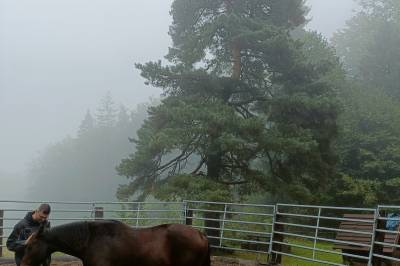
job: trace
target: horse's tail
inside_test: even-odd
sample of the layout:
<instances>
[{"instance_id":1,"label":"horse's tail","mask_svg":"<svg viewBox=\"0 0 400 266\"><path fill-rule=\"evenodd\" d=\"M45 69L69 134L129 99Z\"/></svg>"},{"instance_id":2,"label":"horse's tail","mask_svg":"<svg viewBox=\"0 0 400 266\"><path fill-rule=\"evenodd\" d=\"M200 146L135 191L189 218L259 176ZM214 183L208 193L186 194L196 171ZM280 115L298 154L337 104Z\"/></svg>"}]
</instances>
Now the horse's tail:
<instances>
[{"instance_id":1,"label":"horse's tail","mask_svg":"<svg viewBox=\"0 0 400 266\"><path fill-rule=\"evenodd\" d=\"M201 266L211 266L211 254L210 250L211 250L209 242L207 240L207 252L205 260L203 265Z\"/></svg>"},{"instance_id":2,"label":"horse's tail","mask_svg":"<svg viewBox=\"0 0 400 266\"><path fill-rule=\"evenodd\" d=\"M211 261L210 246L208 242L207 253L207 254L203 265L201 266L211 266Z\"/></svg>"}]
</instances>

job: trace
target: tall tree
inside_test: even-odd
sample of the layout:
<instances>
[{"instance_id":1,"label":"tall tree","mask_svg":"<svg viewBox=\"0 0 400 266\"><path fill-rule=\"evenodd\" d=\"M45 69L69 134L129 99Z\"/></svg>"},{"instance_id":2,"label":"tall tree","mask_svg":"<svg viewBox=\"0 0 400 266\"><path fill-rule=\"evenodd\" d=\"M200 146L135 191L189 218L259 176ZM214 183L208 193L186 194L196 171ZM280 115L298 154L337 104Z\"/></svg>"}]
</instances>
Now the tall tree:
<instances>
[{"instance_id":1,"label":"tall tree","mask_svg":"<svg viewBox=\"0 0 400 266\"><path fill-rule=\"evenodd\" d=\"M292 39L290 32L304 22L305 8L302 0L174 0L172 7L173 24L170 29L173 44L167 56L171 64L163 67L160 61L137 65L148 84L163 88L165 97L160 105L149 109L149 117L138 132L137 151L119 165L118 170L120 174L131 178L131 183L120 188L120 197L128 198L133 195L144 195L157 191L158 185L168 185L168 192L177 181L177 174L182 173L194 176L192 182L216 182L230 188L234 187L245 193L254 189L273 190L276 185L295 196L301 193L303 199L310 201L323 197L333 173L334 157L332 153L331 143L336 134L336 124L337 108L335 100L335 88L324 77L335 67L329 62L313 63L307 56L307 50L301 41ZM188 159L197 162L192 168L187 166Z\"/></svg>"},{"instance_id":2,"label":"tall tree","mask_svg":"<svg viewBox=\"0 0 400 266\"><path fill-rule=\"evenodd\" d=\"M115 126L115 125L117 118L117 109L115 108L115 104L112 98L111 94L112 93L108 91L105 96L101 99L101 103L97 110L96 115L97 122L100 127L105 127L103 128L111 127Z\"/></svg>"},{"instance_id":3,"label":"tall tree","mask_svg":"<svg viewBox=\"0 0 400 266\"><path fill-rule=\"evenodd\" d=\"M89 132L93 130L95 126L95 122L91 114L90 110L87 110L86 114L80 125L78 132L78 136L80 136L84 135Z\"/></svg>"},{"instance_id":4,"label":"tall tree","mask_svg":"<svg viewBox=\"0 0 400 266\"><path fill-rule=\"evenodd\" d=\"M400 2L396 0L359 0L361 8L357 14L347 22L347 26L342 30L335 34L333 41L338 53L342 58L345 66L351 76L358 80L364 87L381 88L385 91L385 93L400 100L400 90L398 85L400 81Z\"/></svg>"},{"instance_id":5,"label":"tall tree","mask_svg":"<svg viewBox=\"0 0 400 266\"><path fill-rule=\"evenodd\" d=\"M400 107L397 100L389 96L380 89L365 88L355 83L343 96L344 109L339 120L341 127L341 133L337 143L339 162L339 170L345 175L342 181L338 186L338 190L342 191L337 199L342 204L357 204L361 206L374 206L378 204L399 204L400 199L389 191L395 191L400 183Z\"/></svg>"},{"instance_id":6,"label":"tall tree","mask_svg":"<svg viewBox=\"0 0 400 266\"><path fill-rule=\"evenodd\" d=\"M122 128L128 126L130 121L130 116L129 118L128 112L125 106L121 105L119 109L117 120L117 126Z\"/></svg>"}]
</instances>

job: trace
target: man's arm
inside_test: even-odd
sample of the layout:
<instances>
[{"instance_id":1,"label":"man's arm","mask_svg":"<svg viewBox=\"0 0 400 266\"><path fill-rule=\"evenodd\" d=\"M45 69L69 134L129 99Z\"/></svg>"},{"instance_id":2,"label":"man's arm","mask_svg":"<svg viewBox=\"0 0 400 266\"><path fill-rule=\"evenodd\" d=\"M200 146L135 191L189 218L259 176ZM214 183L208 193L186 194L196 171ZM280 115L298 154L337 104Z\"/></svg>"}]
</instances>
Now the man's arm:
<instances>
[{"instance_id":1,"label":"man's arm","mask_svg":"<svg viewBox=\"0 0 400 266\"><path fill-rule=\"evenodd\" d=\"M19 237L23 229L23 227L19 222L18 224L14 226L14 228L12 232L8 238L6 244L7 248L11 251L17 252L25 248L24 244L26 242L23 240L19 240Z\"/></svg>"}]
</instances>

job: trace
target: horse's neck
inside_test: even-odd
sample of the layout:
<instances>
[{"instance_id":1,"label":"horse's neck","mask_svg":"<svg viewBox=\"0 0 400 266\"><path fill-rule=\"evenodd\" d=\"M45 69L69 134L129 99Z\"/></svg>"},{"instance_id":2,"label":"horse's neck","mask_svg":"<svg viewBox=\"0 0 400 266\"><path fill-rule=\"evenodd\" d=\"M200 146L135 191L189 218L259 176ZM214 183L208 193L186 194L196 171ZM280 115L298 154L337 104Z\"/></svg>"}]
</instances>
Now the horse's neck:
<instances>
[{"instance_id":1,"label":"horse's neck","mask_svg":"<svg viewBox=\"0 0 400 266\"><path fill-rule=\"evenodd\" d=\"M50 230L47 237L50 248L51 253L56 252L62 252L66 254L74 256L82 259L84 257L84 253L86 249L87 241L88 239L87 230L82 230L85 228L79 228L75 230L72 230L67 233L67 231L59 230L55 228L54 230Z\"/></svg>"}]
</instances>

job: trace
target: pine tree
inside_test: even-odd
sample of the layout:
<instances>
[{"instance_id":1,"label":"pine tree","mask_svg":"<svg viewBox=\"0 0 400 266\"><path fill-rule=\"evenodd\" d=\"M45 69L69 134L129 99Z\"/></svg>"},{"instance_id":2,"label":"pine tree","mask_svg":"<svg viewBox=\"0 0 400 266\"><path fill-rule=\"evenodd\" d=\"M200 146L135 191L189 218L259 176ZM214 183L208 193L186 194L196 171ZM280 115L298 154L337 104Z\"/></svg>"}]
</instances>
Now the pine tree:
<instances>
[{"instance_id":1,"label":"pine tree","mask_svg":"<svg viewBox=\"0 0 400 266\"><path fill-rule=\"evenodd\" d=\"M108 91L104 97L101 100L100 106L98 107L96 115L97 122L99 127L105 127L103 128L111 127L115 126L117 118L117 111L115 107L115 104L112 98L111 94L112 93Z\"/></svg>"},{"instance_id":2,"label":"pine tree","mask_svg":"<svg viewBox=\"0 0 400 266\"><path fill-rule=\"evenodd\" d=\"M119 174L132 178L129 185L121 187L119 197L129 197L139 192L143 195L154 192L159 185L173 184L176 176L183 173L196 177L190 180L209 180L226 186L228 192L233 186L245 193L255 190L274 191L276 186L286 186L286 192L310 201L323 197L334 174L334 158L330 145L336 134L336 121L337 109L334 86L324 78L337 66L327 62L313 63L307 56L307 49L302 42L291 37L291 31L304 23L306 10L302 0L174 0L172 7L173 24L170 29L173 44L167 56L171 64L163 67L160 61L137 65L148 84L163 88L165 97L160 105L149 109L149 117L139 131L136 141L137 151L130 157L122 161L118 168ZM187 167L188 160L196 160L196 167ZM213 191L213 184L208 188Z\"/></svg>"},{"instance_id":3,"label":"pine tree","mask_svg":"<svg viewBox=\"0 0 400 266\"><path fill-rule=\"evenodd\" d=\"M94 122L95 122L90 112L90 110L87 110L85 117L82 121L79 128L78 132L78 136L80 137L86 134L92 130L93 130L94 126Z\"/></svg>"},{"instance_id":4,"label":"pine tree","mask_svg":"<svg viewBox=\"0 0 400 266\"><path fill-rule=\"evenodd\" d=\"M129 117L127 109L126 110L125 106L121 105L119 109L117 121L117 126L121 128L126 127L129 125L130 121L130 117Z\"/></svg>"}]
</instances>

